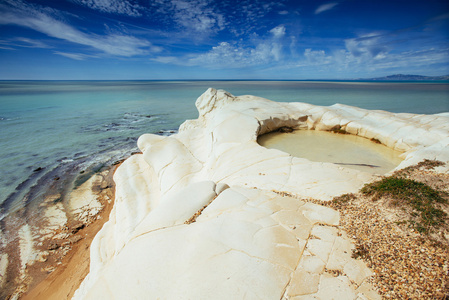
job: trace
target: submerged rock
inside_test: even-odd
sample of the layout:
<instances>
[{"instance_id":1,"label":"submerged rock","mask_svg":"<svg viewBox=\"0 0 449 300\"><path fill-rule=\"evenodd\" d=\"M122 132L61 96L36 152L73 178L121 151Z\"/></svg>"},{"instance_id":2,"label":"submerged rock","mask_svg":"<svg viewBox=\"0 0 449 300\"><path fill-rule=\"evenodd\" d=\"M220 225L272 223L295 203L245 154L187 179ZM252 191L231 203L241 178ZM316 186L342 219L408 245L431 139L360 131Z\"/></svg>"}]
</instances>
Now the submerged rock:
<instances>
[{"instance_id":1,"label":"submerged rock","mask_svg":"<svg viewBox=\"0 0 449 300\"><path fill-rule=\"evenodd\" d=\"M338 228L340 216L338 212L330 208L307 202L307 198L330 200L335 196L356 191L376 176L329 163L313 162L303 158L295 158L281 151L267 149L256 143L258 135L284 128L304 128L318 130L341 130L368 138L374 138L387 146L404 152L403 161L397 168L403 168L425 159L449 160L449 114L429 115L396 114L380 111L373 111L337 104L326 108L303 103L279 103L253 96L236 97L224 91L209 89L195 102L199 112L199 119L184 121L177 134L169 136L146 134L139 138L138 145L142 153L131 156L117 170L114 176L116 184L116 199L109 220L92 242L90 272L74 295L75 299L250 299L294 299L305 296L329 299L380 298L366 280L372 273L364 263L351 257L353 246L344 232ZM441 172L448 172L447 164L436 169Z\"/></svg>"}]
</instances>

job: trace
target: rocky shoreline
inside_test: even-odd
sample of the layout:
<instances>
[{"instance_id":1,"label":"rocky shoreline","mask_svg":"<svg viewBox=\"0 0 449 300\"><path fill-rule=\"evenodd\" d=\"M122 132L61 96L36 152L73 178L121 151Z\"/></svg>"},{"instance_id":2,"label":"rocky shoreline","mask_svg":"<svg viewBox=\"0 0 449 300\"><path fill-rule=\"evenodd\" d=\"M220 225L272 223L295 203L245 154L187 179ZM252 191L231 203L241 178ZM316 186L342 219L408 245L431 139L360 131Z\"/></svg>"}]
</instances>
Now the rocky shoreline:
<instances>
[{"instance_id":1,"label":"rocky shoreline","mask_svg":"<svg viewBox=\"0 0 449 300\"><path fill-rule=\"evenodd\" d=\"M142 153L127 159L115 173L116 191L115 204L108 221L92 242L90 272L74 295L74 299L120 298L141 298L151 294L153 298L190 299L240 299L245 298L302 299L306 298L371 299L401 295L402 290L395 294L385 286L372 280L379 271L377 265L353 255L354 243L350 227L344 228L347 221L340 211L313 201L329 201L345 193L356 193L367 183L376 181L381 177L329 163L312 162L306 159L293 157L281 151L262 147L256 143L258 135L284 128L347 132L370 139L402 152L403 161L395 170L400 170L414 165L425 159L445 162L432 170L437 174L447 174L449 169L449 114L428 115L396 114L380 111L370 111L343 105L321 107L303 103L278 103L254 96L236 96L209 88L196 102L200 118L184 122L177 134L167 137L146 134L139 138L138 145ZM354 215L368 213L352 211ZM382 236L382 231L375 231L377 236Z\"/></svg>"},{"instance_id":2,"label":"rocky shoreline","mask_svg":"<svg viewBox=\"0 0 449 300\"><path fill-rule=\"evenodd\" d=\"M338 230L347 235L354 244L352 254L365 262L375 272L368 280L379 293L382 299L396 299L400 298L419 299L445 299L449 293L449 240L437 236L422 235L392 217L403 214L403 209L395 209L384 202L374 202L369 198L358 193L348 202L341 202L337 198L330 202L311 199L302 200L330 207L339 211L341 218ZM23 294L19 299L70 299L88 273L89 259L89 248L93 238L106 220L112 208L111 202L99 214L100 218L88 227L89 232L82 228L80 234L86 237L71 245L71 251L61 260L62 264L42 263L55 270L43 278L39 275L28 293ZM430 170L417 168L413 173L412 177L447 192L449 184L449 174L434 173ZM335 276L342 275L337 272L326 271ZM449 229L449 224L445 225L446 236Z\"/></svg>"},{"instance_id":3,"label":"rocky shoreline","mask_svg":"<svg viewBox=\"0 0 449 300\"><path fill-rule=\"evenodd\" d=\"M65 273L60 266L49 277L26 295L34 299L39 295L49 296L52 289L48 286L59 283L52 275L61 278L70 277L76 283L56 294L61 298L88 299L104 298L113 299L141 299L147 297L166 299L359 299L447 297L447 220L438 236L443 240L435 243L436 234L426 237L406 226L401 219L407 211L390 208L387 198L375 201L359 193L362 187L383 177L329 163L315 162L291 156L279 150L265 148L257 144L257 136L283 128L345 132L370 139L402 152L403 161L394 171L409 170L406 175L447 192L449 165L449 113L433 115L396 114L380 111L372 111L341 105L323 107L302 103L279 103L253 96L236 97L224 91L209 89L196 102L200 118L186 121L180 128L178 133L171 136L144 135L139 138L138 146L142 152L131 156L118 167L114 175L115 188L114 203L107 221L94 237L89 249L90 271L74 292L86 271ZM90 219L86 211L101 211L94 201L86 201L94 204L87 210L84 202L78 203L78 217ZM442 162L430 169L413 167L425 159ZM80 238L74 245L79 245L73 255L87 253L86 246ZM47 252L65 248L54 238L54 243L46 244ZM79 187L79 192L97 190L91 180ZM19 255L24 256L30 248L25 242ZM74 226L80 233L99 223L95 222L85 228ZM76 195L76 199L93 199L88 197ZM22 236L27 236L27 229L22 228ZM109 195L106 200L113 203Z\"/></svg>"},{"instance_id":4,"label":"rocky shoreline","mask_svg":"<svg viewBox=\"0 0 449 300\"><path fill-rule=\"evenodd\" d=\"M93 238L107 220L113 205L115 184L112 177L117 166L105 168L88 179L69 193L64 201L60 201L60 194L50 195L46 197L44 202L39 204L35 218L28 217L23 224L24 214L20 211L3 220L3 227L6 232L2 232L1 267L1 297L7 299L59 299L42 293L42 285L47 289L48 281L59 276L70 262L77 253L87 253L87 261L83 264L79 262L73 266L85 274L76 281L69 283L74 285L71 295L88 271L88 249ZM54 292L61 288L63 281L51 290Z\"/></svg>"}]
</instances>

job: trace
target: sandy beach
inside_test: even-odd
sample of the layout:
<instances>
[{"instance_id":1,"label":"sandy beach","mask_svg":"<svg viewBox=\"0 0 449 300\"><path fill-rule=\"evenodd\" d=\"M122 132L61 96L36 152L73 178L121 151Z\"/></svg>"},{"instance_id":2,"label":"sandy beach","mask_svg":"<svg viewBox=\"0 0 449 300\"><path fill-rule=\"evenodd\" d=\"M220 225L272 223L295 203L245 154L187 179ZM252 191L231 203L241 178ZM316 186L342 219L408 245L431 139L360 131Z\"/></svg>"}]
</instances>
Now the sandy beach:
<instances>
[{"instance_id":1,"label":"sandy beach","mask_svg":"<svg viewBox=\"0 0 449 300\"><path fill-rule=\"evenodd\" d=\"M95 221L88 226L80 230L77 234L83 238L73 244L70 251L63 257L60 265L56 264L55 270L46 276L44 275L40 282L39 277L34 278L35 283L28 292L23 295L20 299L71 299L73 294L89 271L90 245L96 234L108 219L110 211L113 206L113 202L105 204L101 211L98 215L99 219ZM54 267L52 263L42 268Z\"/></svg>"}]
</instances>

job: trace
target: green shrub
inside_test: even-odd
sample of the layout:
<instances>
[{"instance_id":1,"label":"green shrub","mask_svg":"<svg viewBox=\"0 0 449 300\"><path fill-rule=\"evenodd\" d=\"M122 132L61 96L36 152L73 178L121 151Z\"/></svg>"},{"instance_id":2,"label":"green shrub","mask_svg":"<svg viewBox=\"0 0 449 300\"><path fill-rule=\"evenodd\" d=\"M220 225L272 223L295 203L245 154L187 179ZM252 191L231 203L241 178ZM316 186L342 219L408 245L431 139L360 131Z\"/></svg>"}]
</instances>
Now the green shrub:
<instances>
[{"instance_id":1,"label":"green shrub","mask_svg":"<svg viewBox=\"0 0 449 300\"><path fill-rule=\"evenodd\" d=\"M447 199L442 196L448 195L438 191L423 183L410 179L395 176L391 176L364 186L361 190L362 194L372 196L374 200L382 198L390 198L393 205L407 207L412 209L411 214L417 221L411 221L412 225L420 232L427 233L433 228L437 228L443 224L446 216L445 212L438 208L437 203L447 203Z\"/></svg>"}]
</instances>

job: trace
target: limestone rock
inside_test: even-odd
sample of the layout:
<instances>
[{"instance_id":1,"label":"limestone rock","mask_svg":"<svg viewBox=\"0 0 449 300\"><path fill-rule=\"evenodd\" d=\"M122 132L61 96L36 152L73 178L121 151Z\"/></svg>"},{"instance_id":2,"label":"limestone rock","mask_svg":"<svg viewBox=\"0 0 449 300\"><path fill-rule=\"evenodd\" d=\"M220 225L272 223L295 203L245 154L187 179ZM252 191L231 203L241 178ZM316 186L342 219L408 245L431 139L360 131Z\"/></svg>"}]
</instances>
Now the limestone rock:
<instances>
[{"instance_id":1,"label":"limestone rock","mask_svg":"<svg viewBox=\"0 0 449 300\"><path fill-rule=\"evenodd\" d=\"M381 111L371 111L339 104L323 107L302 103L279 103L253 96L236 97L224 91L208 89L196 102L200 118L183 123L177 134L168 137L146 134L139 138L138 145L143 154L133 155L118 168L114 177L116 184L116 200L109 220L95 238L91 246L90 272L74 295L74 299L354 299L379 299L378 293L365 280L372 274L363 262L350 257L354 245L338 227L340 214L332 209L308 202L307 198L329 200L338 195L356 191L375 177L369 174L328 163L312 162L303 158L295 158L279 150L269 150L257 144L257 136L283 127L316 130L340 129L367 138L375 138L389 147L403 151L404 160L397 168L402 168L425 159L449 160L449 114L427 115L397 114ZM448 173L448 164L436 170Z\"/></svg>"}]
</instances>

